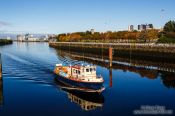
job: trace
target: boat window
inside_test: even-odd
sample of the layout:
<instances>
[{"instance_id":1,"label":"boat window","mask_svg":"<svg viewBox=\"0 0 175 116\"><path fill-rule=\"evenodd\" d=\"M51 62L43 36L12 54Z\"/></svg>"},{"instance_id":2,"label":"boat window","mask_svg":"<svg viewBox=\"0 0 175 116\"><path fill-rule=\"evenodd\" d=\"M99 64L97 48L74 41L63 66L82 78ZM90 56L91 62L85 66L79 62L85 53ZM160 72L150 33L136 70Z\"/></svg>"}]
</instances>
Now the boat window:
<instances>
[{"instance_id":1,"label":"boat window","mask_svg":"<svg viewBox=\"0 0 175 116\"><path fill-rule=\"evenodd\" d=\"M93 68L93 71L96 71L96 68Z\"/></svg>"},{"instance_id":2,"label":"boat window","mask_svg":"<svg viewBox=\"0 0 175 116\"><path fill-rule=\"evenodd\" d=\"M76 69L76 74L78 74L78 71Z\"/></svg>"},{"instance_id":3,"label":"boat window","mask_svg":"<svg viewBox=\"0 0 175 116\"><path fill-rule=\"evenodd\" d=\"M90 72L94 71L92 70L94 69L90 68Z\"/></svg>"},{"instance_id":4,"label":"boat window","mask_svg":"<svg viewBox=\"0 0 175 116\"><path fill-rule=\"evenodd\" d=\"M79 76L80 75L80 71L78 71Z\"/></svg>"},{"instance_id":5,"label":"boat window","mask_svg":"<svg viewBox=\"0 0 175 116\"><path fill-rule=\"evenodd\" d=\"M86 69L86 72L89 72L89 69Z\"/></svg>"}]
</instances>

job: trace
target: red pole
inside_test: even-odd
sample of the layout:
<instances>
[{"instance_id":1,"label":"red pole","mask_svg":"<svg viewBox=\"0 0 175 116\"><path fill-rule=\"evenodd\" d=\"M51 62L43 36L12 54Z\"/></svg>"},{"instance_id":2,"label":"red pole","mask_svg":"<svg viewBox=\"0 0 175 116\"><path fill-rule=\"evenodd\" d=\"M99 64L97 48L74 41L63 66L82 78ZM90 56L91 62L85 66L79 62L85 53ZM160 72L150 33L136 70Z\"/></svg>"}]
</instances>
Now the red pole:
<instances>
[{"instance_id":1,"label":"red pole","mask_svg":"<svg viewBox=\"0 0 175 116\"><path fill-rule=\"evenodd\" d=\"M110 47L109 50L109 67L112 67L112 63L113 55L113 48Z\"/></svg>"},{"instance_id":2,"label":"red pole","mask_svg":"<svg viewBox=\"0 0 175 116\"><path fill-rule=\"evenodd\" d=\"M109 71L110 81L110 85L108 86L112 87L112 83L113 85L112 80L112 69L111 67Z\"/></svg>"}]
</instances>

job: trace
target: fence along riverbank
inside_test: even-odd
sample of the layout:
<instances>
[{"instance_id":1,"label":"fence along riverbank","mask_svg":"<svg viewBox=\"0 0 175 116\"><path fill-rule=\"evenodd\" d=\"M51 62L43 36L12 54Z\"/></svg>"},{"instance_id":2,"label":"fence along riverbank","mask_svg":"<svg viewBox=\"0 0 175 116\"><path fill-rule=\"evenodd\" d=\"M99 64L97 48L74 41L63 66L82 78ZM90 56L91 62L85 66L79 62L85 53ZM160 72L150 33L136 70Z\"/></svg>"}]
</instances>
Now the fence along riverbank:
<instances>
[{"instance_id":1,"label":"fence along riverbank","mask_svg":"<svg viewBox=\"0 0 175 116\"><path fill-rule=\"evenodd\" d=\"M150 43L146 44L136 43L92 43L74 42L50 42L49 45L51 47L57 48L57 49L70 51L77 52L86 53L97 54L107 56L109 55L109 49L110 47L113 48L113 53L114 51L113 57L117 56L124 57L128 57L132 56L132 58L136 58L147 60L156 61L160 61L165 60L168 62L175 62L175 44L156 44Z\"/></svg>"},{"instance_id":2,"label":"fence along riverbank","mask_svg":"<svg viewBox=\"0 0 175 116\"><path fill-rule=\"evenodd\" d=\"M120 49L125 50L130 49L134 50L147 51L158 52L175 53L175 44L161 44L149 43L145 44L139 43L88 43L84 42L86 43L80 42L51 42L48 44L52 47L54 47L58 48L67 46L70 47L78 47L83 48L81 47L88 48L107 48L112 47L114 49Z\"/></svg>"}]
</instances>

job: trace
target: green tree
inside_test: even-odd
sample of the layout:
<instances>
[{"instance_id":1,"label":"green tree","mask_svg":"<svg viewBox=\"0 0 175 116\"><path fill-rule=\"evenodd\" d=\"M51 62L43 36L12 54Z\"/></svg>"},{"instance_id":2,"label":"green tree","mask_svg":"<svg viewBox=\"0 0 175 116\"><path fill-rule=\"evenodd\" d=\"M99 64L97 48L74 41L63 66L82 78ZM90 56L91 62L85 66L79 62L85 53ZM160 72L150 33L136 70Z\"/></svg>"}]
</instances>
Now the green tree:
<instances>
[{"instance_id":1,"label":"green tree","mask_svg":"<svg viewBox=\"0 0 175 116\"><path fill-rule=\"evenodd\" d=\"M175 21L171 21L170 19L170 21L166 23L163 30L166 32L175 32Z\"/></svg>"}]
</instances>

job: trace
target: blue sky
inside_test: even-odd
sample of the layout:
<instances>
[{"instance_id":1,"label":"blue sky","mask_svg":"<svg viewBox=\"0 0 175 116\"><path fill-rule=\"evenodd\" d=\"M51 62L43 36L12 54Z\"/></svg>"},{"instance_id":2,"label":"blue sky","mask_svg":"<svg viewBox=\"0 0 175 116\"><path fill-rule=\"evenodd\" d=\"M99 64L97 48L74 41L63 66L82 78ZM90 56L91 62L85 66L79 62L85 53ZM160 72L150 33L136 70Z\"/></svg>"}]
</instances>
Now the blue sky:
<instances>
[{"instance_id":1,"label":"blue sky","mask_svg":"<svg viewBox=\"0 0 175 116\"><path fill-rule=\"evenodd\" d=\"M56 33L54 34L68 32L84 31L89 30L93 28L97 31L106 31L110 30L114 31L125 30L127 29L128 25L132 24L136 26L137 24L148 23L153 23L156 28L160 28L166 22L170 20L175 20L175 0L0 0L0 32L18 32L41 33ZM164 12L161 12L161 9L164 9ZM163 14L163 18L161 18L161 14Z\"/></svg>"}]
</instances>

